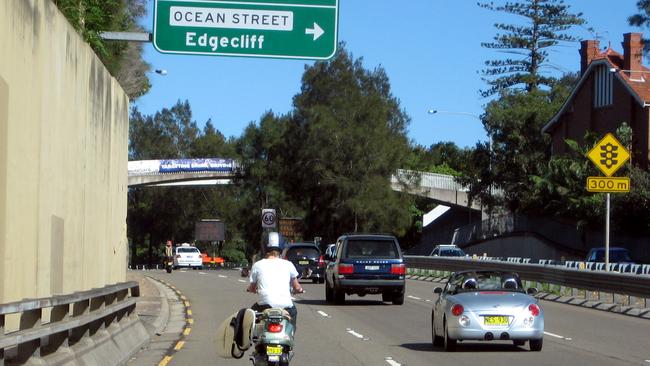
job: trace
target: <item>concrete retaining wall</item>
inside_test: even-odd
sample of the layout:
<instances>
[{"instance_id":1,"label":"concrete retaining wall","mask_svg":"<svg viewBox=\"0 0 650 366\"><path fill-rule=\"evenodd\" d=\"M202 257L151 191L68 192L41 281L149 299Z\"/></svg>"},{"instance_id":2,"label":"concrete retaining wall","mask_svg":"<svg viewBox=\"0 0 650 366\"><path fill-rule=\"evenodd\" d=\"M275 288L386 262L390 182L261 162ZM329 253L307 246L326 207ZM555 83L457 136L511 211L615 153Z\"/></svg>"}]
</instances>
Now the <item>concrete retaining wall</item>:
<instances>
[{"instance_id":1,"label":"concrete retaining wall","mask_svg":"<svg viewBox=\"0 0 650 366\"><path fill-rule=\"evenodd\" d=\"M128 138L128 98L115 79L111 77L97 57L50 0L1 0L0 5L0 304L27 298L46 297L99 287L125 280L127 251L126 232Z\"/></svg>"}]
</instances>

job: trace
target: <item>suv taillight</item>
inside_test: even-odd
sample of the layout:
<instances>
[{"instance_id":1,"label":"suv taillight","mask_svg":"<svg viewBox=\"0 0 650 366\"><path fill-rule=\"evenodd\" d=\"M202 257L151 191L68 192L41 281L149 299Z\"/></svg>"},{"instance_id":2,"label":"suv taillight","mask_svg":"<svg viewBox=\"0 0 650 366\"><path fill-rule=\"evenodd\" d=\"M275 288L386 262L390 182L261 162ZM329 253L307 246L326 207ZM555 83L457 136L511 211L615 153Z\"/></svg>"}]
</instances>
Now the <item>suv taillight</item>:
<instances>
[{"instance_id":1,"label":"suv taillight","mask_svg":"<svg viewBox=\"0 0 650 366\"><path fill-rule=\"evenodd\" d=\"M398 275L405 275L406 271L406 267L405 264L392 264L391 267L391 274Z\"/></svg>"},{"instance_id":2,"label":"suv taillight","mask_svg":"<svg viewBox=\"0 0 650 366\"><path fill-rule=\"evenodd\" d=\"M338 273L341 274L353 274L354 272L354 268L353 264L339 264Z\"/></svg>"},{"instance_id":3,"label":"suv taillight","mask_svg":"<svg viewBox=\"0 0 650 366\"><path fill-rule=\"evenodd\" d=\"M318 267L320 268L324 268L325 266L325 262L322 255L319 258L318 263Z\"/></svg>"}]
</instances>

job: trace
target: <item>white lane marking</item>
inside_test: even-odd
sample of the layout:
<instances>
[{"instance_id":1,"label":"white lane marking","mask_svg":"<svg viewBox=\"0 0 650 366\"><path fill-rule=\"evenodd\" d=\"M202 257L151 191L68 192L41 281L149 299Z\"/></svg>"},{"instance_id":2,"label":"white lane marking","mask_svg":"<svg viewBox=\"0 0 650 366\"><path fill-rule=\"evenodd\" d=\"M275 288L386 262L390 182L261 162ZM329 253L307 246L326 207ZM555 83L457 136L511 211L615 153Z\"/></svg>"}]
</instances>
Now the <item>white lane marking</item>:
<instances>
[{"instance_id":1,"label":"white lane marking","mask_svg":"<svg viewBox=\"0 0 650 366\"><path fill-rule=\"evenodd\" d=\"M319 310L318 312L317 310L317 313L324 317L329 317L329 315L328 314L324 312Z\"/></svg>"},{"instance_id":2,"label":"white lane marking","mask_svg":"<svg viewBox=\"0 0 650 366\"><path fill-rule=\"evenodd\" d=\"M424 300L427 302L433 302L429 299Z\"/></svg>"},{"instance_id":3,"label":"white lane marking","mask_svg":"<svg viewBox=\"0 0 650 366\"><path fill-rule=\"evenodd\" d=\"M421 298L409 295L409 296L406 297L416 300L422 300Z\"/></svg>"},{"instance_id":4,"label":"white lane marking","mask_svg":"<svg viewBox=\"0 0 650 366\"><path fill-rule=\"evenodd\" d=\"M572 340L572 338L566 337L552 333L548 332L545 331L544 334L546 334L546 335L560 339L568 340Z\"/></svg>"},{"instance_id":5,"label":"white lane marking","mask_svg":"<svg viewBox=\"0 0 650 366\"><path fill-rule=\"evenodd\" d=\"M227 276L219 275L217 276L220 278L227 278Z\"/></svg>"},{"instance_id":6,"label":"white lane marking","mask_svg":"<svg viewBox=\"0 0 650 366\"><path fill-rule=\"evenodd\" d=\"M392 366L401 366L401 364L395 361L390 357L386 357L386 359L385 359L388 364Z\"/></svg>"},{"instance_id":7,"label":"white lane marking","mask_svg":"<svg viewBox=\"0 0 650 366\"><path fill-rule=\"evenodd\" d=\"M650 363L650 359L644 361L647 363Z\"/></svg>"},{"instance_id":8,"label":"white lane marking","mask_svg":"<svg viewBox=\"0 0 650 366\"><path fill-rule=\"evenodd\" d=\"M364 336L349 328L347 328L346 331L350 334L360 339L364 339Z\"/></svg>"},{"instance_id":9,"label":"white lane marking","mask_svg":"<svg viewBox=\"0 0 650 366\"><path fill-rule=\"evenodd\" d=\"M249 282L244 280L239 279L238 282L245 283Z\"/></svg>"},{"instance_id":10,"label":"white lane marking","mask_svg":"<svg viewBox=\"0 0 650 366\"><path fill-rule=\"evenodd\" d=\"M199 274L204 275L208 274L204 272L199 272Z\"/></svg>"}]
</instances>

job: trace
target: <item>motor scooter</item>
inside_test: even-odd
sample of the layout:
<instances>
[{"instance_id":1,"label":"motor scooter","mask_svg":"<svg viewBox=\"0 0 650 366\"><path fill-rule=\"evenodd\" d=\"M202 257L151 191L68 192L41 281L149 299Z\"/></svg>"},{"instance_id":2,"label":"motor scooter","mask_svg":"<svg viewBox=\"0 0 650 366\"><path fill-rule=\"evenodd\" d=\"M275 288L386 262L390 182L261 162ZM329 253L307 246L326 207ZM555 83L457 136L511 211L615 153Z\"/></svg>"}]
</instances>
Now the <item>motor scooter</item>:
<instances>
[{"instance_id":1,"label":"motor scooter","mask_svg":"<svg viewBox=\"0 0 650 366\"><path fill-rule=\"evenodd\" d=\"M287 311L281 308L271 308L255 313L255 324L251 338L253 351L250 358L254 366L288 366L294 354L294 336L295 328Z\"/></svg>"},{"instance_id":2,"label":"motor scooter","mask_svg":"<svg viewBox=\"0 0 650 366\"><path fill-rule=\"evenodd\" d=\"M171 273L173 268L173 261L172 257L169 257L169 256L164 259L165 269L167 273Z\"/></svg>"}]
</instances>

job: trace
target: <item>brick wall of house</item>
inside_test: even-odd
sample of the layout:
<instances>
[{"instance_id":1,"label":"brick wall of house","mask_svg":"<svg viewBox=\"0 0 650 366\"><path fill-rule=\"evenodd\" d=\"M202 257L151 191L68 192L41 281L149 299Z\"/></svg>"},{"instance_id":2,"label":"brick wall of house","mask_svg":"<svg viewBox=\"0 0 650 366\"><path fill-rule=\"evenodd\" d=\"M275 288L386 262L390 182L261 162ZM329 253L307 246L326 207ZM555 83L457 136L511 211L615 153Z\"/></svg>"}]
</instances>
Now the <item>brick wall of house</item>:
<instances>
[{"instance_id":1,"label":"brick wall of house","mask_svg":"<svg viewBox=\"0 0 650 366\"><path fill-rule=\"evenodd\" d=\"M568 149L564 141L569 138L583 145L586 131L591 131L602 137L608 132L615 133L622 123L626 122L632 127L634 136L633 147L633 163L647 170L650 157L649 145L650 135L648 123L648 109L642 107L620 80L614 77L613 92L613 105L599 108L593 108L593 72L577 92L572 103L556 124L551 132L552 138L552 154L561 154L566 153Z\"/></svg>"}]
</instances>

